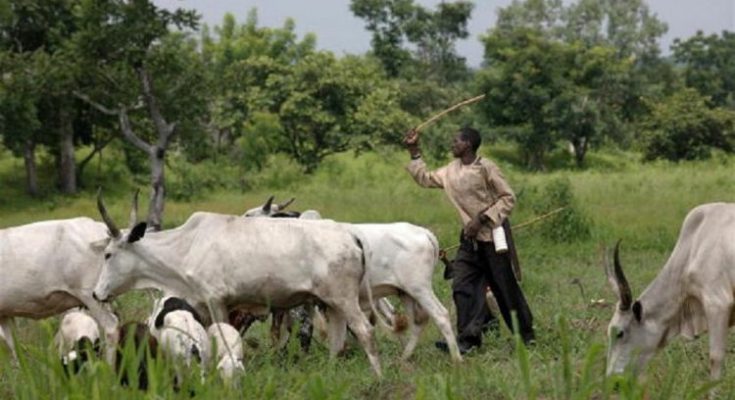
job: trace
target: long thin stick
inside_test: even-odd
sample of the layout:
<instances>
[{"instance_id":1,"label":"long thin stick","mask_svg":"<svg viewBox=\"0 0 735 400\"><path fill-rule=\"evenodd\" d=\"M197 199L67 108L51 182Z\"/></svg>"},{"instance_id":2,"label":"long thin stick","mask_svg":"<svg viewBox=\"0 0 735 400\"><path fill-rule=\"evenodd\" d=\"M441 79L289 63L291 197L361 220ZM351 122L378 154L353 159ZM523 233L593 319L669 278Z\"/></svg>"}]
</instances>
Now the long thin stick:
<instances>
[{"instance_id":1,"label":"long thin stick","mask_svg":"<svg viewBox=\"0 0 735 400\"><path fill-rule=\"evenodd\" d=\"M414 130L418 132L425 127L439 119L445 115L455 110L456 109L466 105L474 103L481 100L486 96L483 94L466 100L454 105L447 109L433 116L427 120L418 125Z\"/></svg>"},{"instance_id":2,"label":"long thin stick","mask_svg":"<svg viewBox=\"0 0 735 400\"><path fill-rule=\"evenodd\" d=\"M564 206L557 209L551 211L547 213L533 219L517 225L512 228L516 230L517 230L533 224L539 221L547 218L562 211L568 207Z\"/></svg>"},{"instance_id":3,"label":"long thin stick","mask_svg":"<svg viewBox=\"0 0 735 400\"><path fill-rule=\"evenodd\" d=\"M520 224L510 227L514 230L518 230L538 222L549 217L566 209L566 206L554 210L535 218ZM447 251L457 248L461 245L459 243L454 245L441 249Z\"/></svg>"}]
</instances>

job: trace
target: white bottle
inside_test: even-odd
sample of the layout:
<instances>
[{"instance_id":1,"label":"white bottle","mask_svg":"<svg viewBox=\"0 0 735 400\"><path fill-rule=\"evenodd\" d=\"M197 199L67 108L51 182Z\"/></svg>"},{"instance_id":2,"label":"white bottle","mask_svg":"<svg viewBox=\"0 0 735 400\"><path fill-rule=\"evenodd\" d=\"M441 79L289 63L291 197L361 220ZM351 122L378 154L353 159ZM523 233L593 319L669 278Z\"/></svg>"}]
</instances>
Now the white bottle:
<instances>
[{"instance_id":1,"label":"white bottle","mask_svg":"<svg viewBox=\"0 0 735 400\"><path fill-rule=\"evenodd\" d=\"M495 248L497 253L504 253L508 251L508 246L504 230L502 225L492 230L492 235Z\"/></svg>"}]
</instances>

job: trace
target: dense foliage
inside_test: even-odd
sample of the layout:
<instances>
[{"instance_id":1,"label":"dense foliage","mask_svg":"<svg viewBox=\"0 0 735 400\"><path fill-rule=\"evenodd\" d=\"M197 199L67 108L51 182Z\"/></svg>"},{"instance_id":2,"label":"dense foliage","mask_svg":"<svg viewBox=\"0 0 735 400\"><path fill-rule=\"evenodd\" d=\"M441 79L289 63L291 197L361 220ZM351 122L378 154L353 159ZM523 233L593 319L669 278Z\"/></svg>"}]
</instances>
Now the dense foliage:
<instances>
[{"instance_id":1,"label":"dense foliage","mask_svg":"<svg viewBox=\"0 0 735 400\"><path fill-rule=\"evenodd\" d=\"M149 0L50 0L0 1L0 132L3 145L24 162L24 189L35 197L57 191L71 194L106 180L102 173L120 168L102 168L104 153L122 151L125 170L152 188L150 220L160 227L167 186L177 198L190 197L206 187L252 187L257 172L284 155L304 172L313 173L331 153L377 151L400 145L403 131L458 101L483 93L488 97L479 104L457 111L423 132L425 155L442 158L454 129L469 124L479 127L487 141L515 143L520 165L533 171L554 168L554 154L568 147L578 168L585 168L588 151L607 146L643 150L645 160L662 157L675 160L709 157L711 147L731 152L731 134L733 33L677 39L673 47L673 60L663 57L658 41L667 28L643 1L600 1L518 0L499 10L496 22L481 39L486 48L483 66L472 69L456 50L457 40L466 39L474 5L468 1L442 2L432 9L411 0L351 0L349 7L373 36L368 54L339 56L318 48L315 35L297 36L295 20L286 20L281 27L261 27L255 8L243 17L227 14L217 27L201 26L199 14L189 9L161 9ZM186 163L211 165L235 177L179 179ZM176 167L168 184L167 163ZM96 175L85 172L97 161Z\"/></svg>"}]
</instances>

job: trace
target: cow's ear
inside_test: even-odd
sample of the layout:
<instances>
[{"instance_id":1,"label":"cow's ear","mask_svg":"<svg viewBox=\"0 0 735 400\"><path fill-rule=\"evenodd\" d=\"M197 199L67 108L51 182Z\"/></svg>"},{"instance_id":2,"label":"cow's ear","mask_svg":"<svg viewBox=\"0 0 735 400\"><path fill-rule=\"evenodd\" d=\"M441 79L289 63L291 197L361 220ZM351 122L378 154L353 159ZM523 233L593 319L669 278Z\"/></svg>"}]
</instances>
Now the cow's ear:
<instances>
[{"instance_id":1,"label":"cow's ear","mask_svg":"<svg viewBox=\"0 0 735 400\"><path fill-rule=\"evenodd\" d=\"M642 305L639 301L635 301L633 305L632 304L632 309L634 316L639 323L640 321L641 323L643 310L642 309Z\"/></svg>"},{"instance_id":2,"label":"cow's ear","mask_svg":"<svg viewBox=\"0 0 735 400\"><path fill-rule=\"evenodd\" d=\"M145 234L147 227L147 223L145 222L141 222L136 225L131 231L128 236L128 240L127 238L128 243L133 243L141 239Z\"/></svg>"},{"instance_id":3,"label":"cow's ear","mask_svg":"<svg viewBox=\"0 0 735 400\"><path fill-rule=\"evenodd\" d=\"M101 253L107 246L109 243L111 239L110 237L106 237L106 238L92 242L89 245L93 252L97 253Z\"/></svg>"}]
</instances>

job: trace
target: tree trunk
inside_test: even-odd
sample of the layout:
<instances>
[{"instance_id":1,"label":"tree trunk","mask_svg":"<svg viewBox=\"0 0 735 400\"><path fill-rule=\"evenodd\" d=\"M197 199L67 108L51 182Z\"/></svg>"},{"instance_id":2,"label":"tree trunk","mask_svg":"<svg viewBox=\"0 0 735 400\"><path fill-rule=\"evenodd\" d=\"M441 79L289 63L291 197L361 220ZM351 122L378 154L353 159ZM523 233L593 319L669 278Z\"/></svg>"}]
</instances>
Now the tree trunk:
<instances>
[{"instance_id":1,"label":"tree trunk","mask_svg":"<svg viewBox=\"0 0 735 400\"><path fill-rule=\"evenodd\" d=\"M150 227L157 231L162 230L162 219L165 201L165 177L164 173L165 161L165 150L155 146L150 155L151 169L151 185L152 189L149 208L149 214L147 220Z\"/></svg>"},{"instance_id":2,"label":"tree trunk","mask_svg":"<svg viewBox=\"0 0 735 400\"><path fill-rule=\"evenodd\" d=\"M72 120L69 109L62 105L59 111L59 176L60 190L66 194L73 194L77 192L76 173L76 166L74 154L74 147L73 136L74 134Z\"/></svg>"},{"instance_id":3,"label":"tree trunk","mask_svg":"<svg viewBox=\"0 0 735 400\"><path fill-rule=\"evenodd\" d=\"M586 153L588 146L588 142L585 137L580 137L573 140L574 153L577 167L581 168L583 166Z\"/></svg>"},{"instance_id":4,"label":"tree trunk","mask_svg":"<svg viewBox=\"0 0 735 400\"><path fill-rule=\"evenodd\" d=\"M36 143L32 140L28 140L25 145L24 150L24 160L26 172L26 177L27 191L30 195L35 197L39 195L37 176L37 172L35 158L35 151Z\"/></svg>"}]
</instances>

